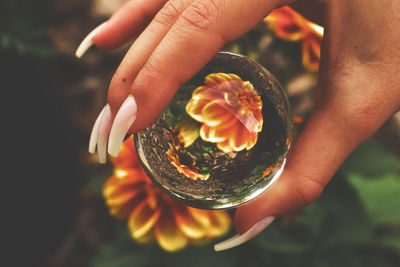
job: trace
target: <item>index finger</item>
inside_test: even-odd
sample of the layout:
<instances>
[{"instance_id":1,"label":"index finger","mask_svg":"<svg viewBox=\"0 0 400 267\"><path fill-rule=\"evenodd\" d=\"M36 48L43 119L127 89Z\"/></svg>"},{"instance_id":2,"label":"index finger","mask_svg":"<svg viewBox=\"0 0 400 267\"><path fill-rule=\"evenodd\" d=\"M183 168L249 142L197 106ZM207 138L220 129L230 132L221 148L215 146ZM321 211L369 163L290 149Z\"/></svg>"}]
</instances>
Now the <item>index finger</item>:
<instances>
[{"instance_id":1,"label":"index finger","mask_svg":"<svg viewBox=\"0 0 400 267\"><path fill-rule=\"evenodd\" d=\"M238 37L248 31L266 16L276 5L278 1L255 1L250 5L241 1L203 1L195 1L180 14L179 18L153 52L137 76L130 90L131 94L135 97L138 108L137 119L129 131L136 132L144 128L155 119L169 103L179 86L195 75L202 67L206 65L225 43ZM248 18L244 21L240 20L241 16Z\"/></svg>"}]
</instances>

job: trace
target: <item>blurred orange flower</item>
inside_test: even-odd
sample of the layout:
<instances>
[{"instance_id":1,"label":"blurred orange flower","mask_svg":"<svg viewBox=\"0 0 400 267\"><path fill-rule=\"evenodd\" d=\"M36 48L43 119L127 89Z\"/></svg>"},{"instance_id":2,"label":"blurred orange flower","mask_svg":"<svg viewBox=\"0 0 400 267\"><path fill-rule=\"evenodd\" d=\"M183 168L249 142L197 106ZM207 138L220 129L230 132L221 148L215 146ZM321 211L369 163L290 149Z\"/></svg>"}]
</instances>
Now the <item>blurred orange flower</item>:
<instances>
[{"instance_id":1,"label":"blurred orange flower","mask_svg":"<svg viewBox=\"0 0 400 267\"><path fill-rule=\"evenodd\" d=\"M132 137L124 142L118 157L112 160L115 168L114 173L105 183L103 189L103 193L111 214L120 219L127 219L129 228L132 238L142 243L146 243L156 240L161 247L167 251L176 251L185 247L190 243L196 244L205 242L211 239L222 235L227 232L231 224L231 219L229 215L226 211L212 211L195 209L181 204L169 197L151 182L138 161Z\"/></svg>"},{"instance_id":2,"label":"blurred orange flower","mask_svg":"<svg viewBox=\"0 0 400 267\"><path fill-rule=\"evenodd\" d=\"M276 9L267 16L264 20L278 37L282 39L295 42L300 41L302 42L302 53L304 66L311 71L318 71L319 67L320 53L320 49L324 31L322 27L306 19L298 13L288 6L284 6L283 8Z\"/></svg>"},{"instance_id":3,"label":"blurred orange flower","mask_svg":"<svg viewBox=\"0 0 400 267\"><path fill-rule=\"evenodd\" d=\"M213 73L205 77L205 85L201 86L194 90L192 97L186 105L186 111L192 118L202 123L200 130L200 136L203 140L214 143L217 143L217 147L226 153L241 151L245 149L249 150L256 144L259 132L261 131L263 122L262 109L262 103L261 99L249 81L244 81L238 76L234 74L218 73Z\"/></svg>"}]
</instances>

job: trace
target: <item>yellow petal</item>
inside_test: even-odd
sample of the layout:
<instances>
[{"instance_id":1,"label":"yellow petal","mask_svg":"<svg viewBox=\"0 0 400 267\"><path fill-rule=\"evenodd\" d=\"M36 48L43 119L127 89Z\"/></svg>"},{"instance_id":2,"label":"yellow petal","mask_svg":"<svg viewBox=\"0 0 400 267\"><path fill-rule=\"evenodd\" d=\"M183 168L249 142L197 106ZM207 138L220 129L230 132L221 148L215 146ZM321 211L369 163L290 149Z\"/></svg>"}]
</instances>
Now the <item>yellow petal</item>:
<instances>
[{"instance_id":1,"label":"yellow petal","mask_svg":"<svg viewBox=\"0 0 400 267\"><path fill-rule=\"evenodd\" d=\"M207 85L211 85L218 84L225 81L234 80L240 80L241 82L241 78L238 75L230 73L229 74L225 73L214 73L207 75L205 78L205 82Z\"/></svg>"},{"instance_id":2,"label":"yellow petal","mask_svg":"<svg viewBox=\"0 0 400 267\"><path fill-rule=\"evenodd\" d=\"M246 149L249 150L253 147L254 147L257 142L258 138L258 134L256 133L249 133L249 137L247 139L247 144Z\"/></svg>"},{"instance_id":3,"label":"yellow petal","mask_svg":"<svg viewBox=\"0 0 400 267\"><path fill-rule=\"evenodd\" d=\"M158 222L155 227L154 231L156 239L158 243L164 250L172 252L179 250L185 247L188 243L188 238L176 227L175 220L170 210L165 210L162 214Z\"/></svg>"},{"instance_id":4,"label":"yellow petal","mask_svg":"<svg viewBox=\"0 0 400 267\"><path fill-rule=\"evenodd\" d=\"M220 104L224 104L220 100L210 101L207 105L205 105L201 113L202 119L205 124L209 126L214 126L222 124L229 121L229 120L232 116L232 113L225 108Z\"/></svg>"},{"instance_id":5,"label":"yellow petal","mask_svg":"<svg viewBox=\"0 0 400 267\"><path fill-rule=\"evenodd\" d=\"M155 239L154 232L152 231L148 231L148 232L139 238L135 239L138 243L145 244L147 244L153 242Z\"/></svg>"},{"instance_id":6,"label":"yellow petal","mask_svg":"<svg viewBox=\"0 0 400 267\"><path fill-rule=\"evenodd\" d=\"M110 196L106 198L106 204L107 204L109 208L109 212L114 216L121 219L126 217L131 213L132 209L138 205L140 203L145 200L146 196L146 192L138 190L138 191L130 193L129 192L120 194L115 194L114 196L110 197Z\"/></svg>"},{"instance_id":7,"label":"yellow petal","mask_svg":"<svg viewBox=\"0 0 400 267\"><path fill-rule=\"evenodd\" d=\"M233 150L229 143L229 139L226 140L221 142L218 142L217 144L217 148L221 150L225 153L229 153L234 151Z\"/></svg>"},{"instance_id":8,"label":"yellow petal","mask_svg":"<svg viewBox=\"0 0 400 267\"><path fill-rule=\"evenodd\" d=\"M131 233L132 237L136 239L141 238L149 232L153 227L159 218L161 213L161 208L153 209L148 206L146 202L142 202L135 208L129 217L128 222L128 226Z\"/></svg>"},{"instance_id":9,"label":"yellow petal","mask_svg":"<svg viewBox=\"0 0 400 267\"><path fill-rule=\"evenodd\" d=\"M214 142L212 143L222 142L226 140L226 137L220 137L215 135L216 131L216 128L214 127L210 127L204 124L203 124L200 129L200 137L204 140L208 142Z\"/></svg>"},{"instance_id":10,"label":"yellow petal","mask_svg":"<svg viewBox=\"0 0 400 267\"><path fill-rule=\"evenodd\" d=\"M194 218L191 215L188 211L185 206L181 206L180 208L174 211L177 226L183 234L192 239L199 239L205 236L207 232L207 227L206 227Z\"/></svg>"},{"instance_id":11,"label":"yellow petal","mask_svg":"<svg viewBox=\"0 0 400 267\"><path fill-rule=\"evenodd\" d=\"M185 108L188 115L189 115L194 119L200 122L203 122L202 114L202 110L206 104L210 102L210 100L209 99L196 97L192 97L188 102Z\"/></svg>"},{"instance_id":12,"label":"yellow petal","mask_svg":"<svg viewBox=\"0 0 400 267\"><path fill-rule=\"evenodd\" d=\"M209 215L209 211L205 210L202 210L194 208L187 206L187 209L188 211L194 219L203 225L207 227L209 226L211 222L210 219Z\"/></svg>"},{"instance_id":13,"label":"yellow petal","mask_svg":"<svg viewBox=\"0 0 400 267\"><path fill-rule=\"evenodd\" d=\"M247 142L246 138L248 137L248 132L244 125L240 123L236 123L234 128L232 126L231 133L229 136L229 144L231 147L233 151L240 151L246 148Z\"/></svg>"},{"instance_id":14,"label":"yellow petal","mask_svg":"<svg viewBox=\"0 0 400 267\"><path fill-rule=\"evenodd\" d=\"M230 229L231 223L231 218L227 211L209 211L210 213L211 224L208 231L208 235L206 235L210 238L216 237L225 234Z\"/></svg>"}]
</instances>

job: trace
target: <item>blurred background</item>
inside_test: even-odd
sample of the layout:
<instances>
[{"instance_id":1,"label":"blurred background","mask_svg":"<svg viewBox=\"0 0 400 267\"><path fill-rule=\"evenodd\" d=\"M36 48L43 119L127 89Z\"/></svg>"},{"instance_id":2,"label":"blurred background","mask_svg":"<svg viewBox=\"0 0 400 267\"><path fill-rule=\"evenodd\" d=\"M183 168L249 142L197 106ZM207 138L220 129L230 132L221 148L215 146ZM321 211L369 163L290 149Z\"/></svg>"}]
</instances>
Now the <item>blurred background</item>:
<instances>
[{"instance_id":1,"label":"blurred background","mask_svg":"<svg viewBox=\"0 0 400 267\"><path fill-rule=\"evenodd\" d=\"M126 220L118 220L110 215L102 193L103 184L113 173L113 164L99 165L96 157L87 153L87 146L92 125L106 100L108 84L128 47L110 53L92 49L79 61L73 55L81 40L96 26L106 19L127 0L0 0L0 84L2 152L5 158L1 165L3 212L1 216L3 249L0 266L91 266L95 267L156 266L337 266L400 266L400 115L396 114L369 140L356 150L337 173L320 199L306 209L295 214L288 214L273 223L268 229L249 243L229 251L214 253L211 245L235 233L231 227L225 236L197 244L192 244L171 254L155 242L143 245L133 240L126 226ZM285 87L291 101L297 132L301 130L312 107L312 96L318 74L312 66L305 64L301 41L292 42L278 38L277 30L263 22L246 35L229 45L224 49L252 57L269 69Z\"/></svg>"}]
</instances>

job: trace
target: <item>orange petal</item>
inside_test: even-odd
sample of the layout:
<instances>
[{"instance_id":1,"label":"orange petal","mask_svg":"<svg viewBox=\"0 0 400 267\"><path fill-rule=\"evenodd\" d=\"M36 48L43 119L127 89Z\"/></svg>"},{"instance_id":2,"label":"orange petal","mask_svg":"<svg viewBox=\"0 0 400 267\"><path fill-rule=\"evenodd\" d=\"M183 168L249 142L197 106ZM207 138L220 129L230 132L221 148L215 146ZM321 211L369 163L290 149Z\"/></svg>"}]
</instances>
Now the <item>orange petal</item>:
<instances>
[{"instance_id":1,"label":"orange petal","mask_svg":"<svg viewBox=\"0 0 400 267\"><path fill-rule=\"evenodd\" d=\"M208 142L216 143L218 142L222 142L226 140L226 137L218 136L215 135L216 129L215 127L210 127L204 124L203 124L200 129L200 137L204 140Z\"/></svg>"},{"instance_id":2,"label":"orange petal","mask_svg":"<svg viewBox=\"0 0 400 267\"><path fill-rule=\"evenodd\" d=\"M138 193L134 195L129 199L126 199L125 203L120 200L115 201L115 198L107 198L106 201L107 206L108 204L110 214L120 219L126 218L138 204L144 202L146 198L146 193L141 191L138 191Z\"/></svg>"},{"instance_id":3,"label":"orange petal","mask_svg":"<svg viewBox=\"0 0 400 267\"><path fill-rule=\"evenodd\" d=\"M158 243L164 250L173 252L181 249L185 247L188 243L188 238L177 228L174 217L170 212L170 210L165 210L162 214L157 223L154 230L155 236Z\"/></svg>"},{"instance_id":4,"label":"orange petal","mask_svg":"<svg viewBox=\"0 0 400 267\"><path fill-rule=\"evenodd\" d=\"M210 215L209 216L211 220L211 224L208 231L208 237L211 238L219 236L225 234L230 229L231 223L231 218L228 212L224 211L209 211Z\"/></svg>"},{"instance_id":5,"label":"orange petal","mask_svg":"<svg viewBox=\"0 0 400 267\"><path fill-rule=\"evenodd\" d=\"M140 180L135 180L134 178L120 179L114 176L111 176L106 182L103 187L103 195L107 198L111 196L116 192L121 192L130 191L142 188L146 183L146 181Z\"/></svg>"},{"instance_id":6,"label":"orange petal","mask_svg":"<svg viewBox=\"0 0 400 267\"><path fill-rule=\"evenodd\" d=\"M191 213L189 213L185 206L180 206L182 207L178 208L173 211L175 216L177 226L183 234L192 239L199 239L203 237L207 234L207 228L206 226L202 224L191 216Z\"/></svg>"},{"instance_id":7,"label":"orange petal","mask_svg":"<svg viewBox=\"0 0 400 267\"><path fill-rule=\"evenodd\" d=\"M134 143L133 134L132 136L126 139L123 143L120 150L118 157L114 158L115 157L111 157L111 161L114 166L118 168L134 168L140 166L140 164L136 151Z\"/></svg>"},{"instance_id":8,"label":"orange petal","mask_svg":"<svg viewBox=\"0 0 400 267\"><path fill-rule=\"evenodd\" d=\"M151 230L160 217L161 211L159 208L153 209L148 206L146 202L143 202L137 206L133 211L129 217L128 222L128 226L131 234L134 239L142 238L144 236Z\"/></svg>"},{"instance_id":9,"label":"orange petal","mask_svg":"<svg viewBox=\"0 0 400 267\"><path fill-rule=\"evenodd\" d=\"M208 210L202 210L194 208L187 206L187 210L191 215L194 219L203 225L208 227L210 224L211 223Z\"/></svg>"},{"instance_id":10,"label":"orange petal","mask_svg":"<svg viewBox=\"0 0 400 267\"><path fill-rule=\"evenodd\" d=\"M144 244L148 244L154 241L155 240L154 231L148 231L146 234L139 238L135 239L138 243Z\"/></svg>"},{"instance_id":11,"label":"orange petal","mask_svg":"<svg viewBox=\"0 0 400 267\"><path fill-rule=\"evenodd\" d=\"M241 79L238 75L230 73L214 73L207 75L205 78L205 83L208 85L212 85L221 83L225 81L234 80L242 81L241 80Z\"/></svg>"},{"instance_id":12,"label":"orange petal","mask_svg":"<svg viewBox=\"0 0 400 267\"><path fill-rule=\"evenodd\" d=\"M239 122L235 124L235 127L232 127L231 132L229 136L229 144L231 147L233 151L240 151L246 148L247 144L247 139L249 136L249 131Z\"/></svg>"},{"instance_id":13,"label":"orange petal","mask_svg":"<svg viewBox=\"0 0 400 267\"><path fill-rule=\"evenodd\" d=\"M210 102L210 100L205 98L198 98L192 97L188 102L185 108L188 115L189 115L194 119L200 122L203 122L202 114L202 110L206 104Z\"/></svg>"},{"instance_id":14,"label":"orange petal","mask_svg":"<svg viewBox=\"0 0 400 267\"><path fill-rule=\"evenodd\" d=\"M248 133L248 135L246 139L247 143L246 149L249 150L254 147L257 142L258 138L258 133Z\"/></svg>"},{"instance_id":15,"label":"orange petal","mask_svg":"<svg viewBox=\"0 0 400 267\"><path fill-rule=\"evenodd\" d=\"M209 126L215 126L229 121L232 116L232 114L228 109L224 107L224 103L225 101L218 100L214 100L205 105L201 113L202 119L205 124Z\"/></svg>"},{"instance_id":16,"label":"orange petal","mask_svg":"<svg viewBox=\"0 0 400 267\"><path fill-rule=\"evenodd\" d=\"M290 41L298 41L300 40L309 34L308 21L298 13L289 7L287 6L277 9L270 13L270 15L263 20L268 23L271 28L278 37Z\"/></svg>"},{"instance_id":17,"label":"orange petal","mask_svg":"<svg viewBox=\"0 0 400 267\"><path fill-rule=\"evenodd\" d=\"M229 143L229 139L226 140L221 142L218 142L217 144L217 148L221 150L225 153L229 153L234 151L233 150Z\"/></svg>"},{"instance_id":18,"label":"orange petal","mask_svg":"<svg viewBox=\"0 0 400 267\"><path fill-rule=\"evenodd\" d=\"M212 130L214 130L209 133L210 139L211 140L217 140L213 142L219 142L224 141L229 138L229 137L234 129L235 130L237 124L241 125L241 124L237 119L232 116L230 120L229 120L223 124L219 125L216 127L212 127Z\"/></svg>"},{"instance_id":19,"label":"orange petal","mask_svg":"<svg viewBox=\"0 0 400 267\"><path fill-rule=\"evenodd\" d=\"M313 71L318 71L319 67L320 56L320 52L322 40L322 38L315 35L310 35L310 37L309 37L303 41L302 46L302 52L303 64L308 70Z\"/></svg>"}]
</instances>

